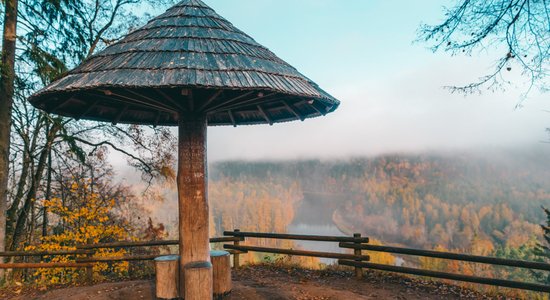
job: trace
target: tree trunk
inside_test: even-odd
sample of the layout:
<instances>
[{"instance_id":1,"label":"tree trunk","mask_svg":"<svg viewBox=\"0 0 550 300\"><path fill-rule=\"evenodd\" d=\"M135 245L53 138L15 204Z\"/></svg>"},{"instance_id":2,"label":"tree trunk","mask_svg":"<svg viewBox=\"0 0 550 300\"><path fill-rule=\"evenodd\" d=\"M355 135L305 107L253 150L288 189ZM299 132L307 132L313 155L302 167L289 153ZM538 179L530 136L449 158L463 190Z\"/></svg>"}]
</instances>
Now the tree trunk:
<instances>
[{"instance_id":1,"label":"tree trunk","mask_svg":"<svg viewBox=\"0 0 550 300\"><path fill-rule=\"evenodd\" d=\"M17 248L24 230L31 207L33 202L36 197L38 188L45 168L49 150L57 133L60 128L59 124L53 125L46 138L46 145L41 151L35 174L33 174L30 188L16 222L10 247L9 246L10 251L15 251Z\"/></svg>"},{"instance_id":2,"label":"tree trunk","mask_svg":"<svg viewBox=\"0 0 550 300\"><path fill-rule=\"evenodd\" d=\"M52 177L51 179L52 171L52 150L50 146L48 149L48 162L47 177L46 190L45 199L47 200L51 200L51 183ZM42 236L44 237L48 235L48 229L47 231L48 221L48 209L44 204L43 209L42 230ZM49 126L48 128L48 136L49 134Z\"/></svg>"},{"instance_id":3,"label":"tree trunk","mask_svg":"<svg viewBox=\"0 0 550 300\"><path fill-rule=\"evenodd\" d=\"M205 116L189 118L180 115L179 130L178 173L177 177L179 210L179 234L180 268L180 292L183 296L185 289L185 273L184 266L189 263L200 261L209 261L209 209L207 193L207 174L206 141L207 120Z\"/></svg>"},{"instance_id":4,"label":"tree trunk","mask_svg":"<svg viewBox=\"0 0 550 300\"><path fill-rule=\"evenodd\" d=\"M0 84L0 252L5 250L6 233L5 231L6 225L6 217L8 189L9 159L12 108L14 91L16 39L17 15L17 10L18 0L5 0L5 10L3 36L3 47L1 55ZM0 280L3 280L4 272L0 271Z\"/></svg>"},{"instance_id":5,"label":"tree trunk","mask_svg":"<svg viewBox=\"0 0 550 300\"><path fill-rule=\"evenodd\" d=\"M17 218L17 214L21 202L24 196L29 170L34 167L34 163L32 155L37 147L37 139L39 135L40 128L40 124L43 120L42 116L38 116L35 126L32 130L34 131L31 141L29 141L28 132L27 135L20 135L24 143L23 164L17 185L17 189L11 205L7 211L6 237L12 236Z\"/></svg>"}]
</instances>

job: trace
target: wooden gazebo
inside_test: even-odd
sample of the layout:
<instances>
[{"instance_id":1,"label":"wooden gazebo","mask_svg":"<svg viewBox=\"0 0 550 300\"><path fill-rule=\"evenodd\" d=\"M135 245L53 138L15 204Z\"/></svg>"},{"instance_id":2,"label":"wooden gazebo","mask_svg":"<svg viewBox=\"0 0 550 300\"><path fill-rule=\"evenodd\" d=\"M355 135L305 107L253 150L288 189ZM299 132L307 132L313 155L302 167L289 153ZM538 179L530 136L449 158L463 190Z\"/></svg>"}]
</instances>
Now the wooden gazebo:
<instances>
[{"instance_id":1,"label":"wooden gazebo","mask_svg":"<svg viewBox=\"0 0 550 300\"><path fill-rule=\"evenodd\" d=\"M89 58L76 68L32 96L29 100L33 105L47 112L74 118L109 122L161 126L179 126L179 152L178 179L180 254L180 273L183 274L185 265L192 262L209 261L206 138L206 125L236 125L270 124L310 118L324 115L333 111L338 107L339 101L321 89L316 84L226 20L200 0L184 0L117 42Z\"/></svg>"}]
</instances>

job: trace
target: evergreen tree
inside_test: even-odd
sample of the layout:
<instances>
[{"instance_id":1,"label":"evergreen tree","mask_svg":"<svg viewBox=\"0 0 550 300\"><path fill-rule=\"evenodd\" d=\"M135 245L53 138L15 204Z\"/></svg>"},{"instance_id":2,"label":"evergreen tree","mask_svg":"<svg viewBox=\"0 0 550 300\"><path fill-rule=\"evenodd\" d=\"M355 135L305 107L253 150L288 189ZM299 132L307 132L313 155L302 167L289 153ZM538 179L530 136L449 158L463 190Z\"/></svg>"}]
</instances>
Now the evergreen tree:
<instances>
[{"instance_id":1,"label":"evergreen tree","mask_svg":"<svg viewBox=\"0 0 550 300\"><path fill-rule=\"evenodd\" d=\"M543 232L543 236L544 240L543 243L538 243L535 249L535 254L542 258L546 261L550 261L550 210L544 207L542 208L546 214L546 223L541 225ZM541 274L537 277L540 279L538 280L550 285L550 274L545 276Z\"/></svg>"}]
</instances>

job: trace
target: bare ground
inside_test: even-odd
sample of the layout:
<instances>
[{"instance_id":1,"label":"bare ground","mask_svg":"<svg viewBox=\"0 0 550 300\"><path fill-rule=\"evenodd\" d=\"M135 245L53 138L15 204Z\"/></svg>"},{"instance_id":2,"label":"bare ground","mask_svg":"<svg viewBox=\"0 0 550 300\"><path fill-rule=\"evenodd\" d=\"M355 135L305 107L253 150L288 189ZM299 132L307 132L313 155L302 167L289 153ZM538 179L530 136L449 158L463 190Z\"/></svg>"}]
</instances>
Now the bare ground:
<instances>
[{"instance_id":1,"label":"bare ground","mask_svg":"<svg viewBox=\"0 0 550 300\"><path fill-rule=\"evenodd\" d=\"M380 272L366 272L364 279L355 279L350 272L338 271L315 271L292 268L281 268L266 266L243 267L233 272L233 291L226 299L252 300L259 299L279 300L288 299L304 300L309 299L314 300L337 299L347 300L352 299L458 299L491 299L493 298L470 290L447 284L412 279ZM59 288L48 291L40 291L29 289L22 289L0 290L0 299L25 300L29 299L52 300L126 300L130 299L143 300L154 300L154 284L152 280L122 282L105 283L89 286L82 286L66 288Z\"/></svg>"}]
</instances>

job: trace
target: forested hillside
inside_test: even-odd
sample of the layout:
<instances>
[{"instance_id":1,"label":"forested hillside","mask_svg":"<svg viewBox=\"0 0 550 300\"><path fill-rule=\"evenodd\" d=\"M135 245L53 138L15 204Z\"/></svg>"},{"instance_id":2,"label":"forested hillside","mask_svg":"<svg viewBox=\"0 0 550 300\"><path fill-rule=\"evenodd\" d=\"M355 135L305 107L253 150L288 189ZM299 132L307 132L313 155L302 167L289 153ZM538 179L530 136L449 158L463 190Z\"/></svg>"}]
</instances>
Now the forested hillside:
<instances>
[{"instance_id":1,"label":"forested hillside","mask_svg":"<svg viewBox=\"0 0 550 300\"><path fill-rule=\"evenodd\" d=\"M540 233L538 224L542 223L544 214L540 206L550 206L550 150L542 148L537 150L483 153L461 153L414 155L388 155L370 158L331 161L311 160L267 162L220 162L212 165L210 195L216 232L237 227L249 230L282 232L297 218L308 218L308 222L332 222L344 233L359 232L387 243L398 243L414 247L429 248L439 247L483 254L493 253L497 248L515 248L532 241ZM308 213L301 212L305 204Z\"/></svg>"}]
</instances>

